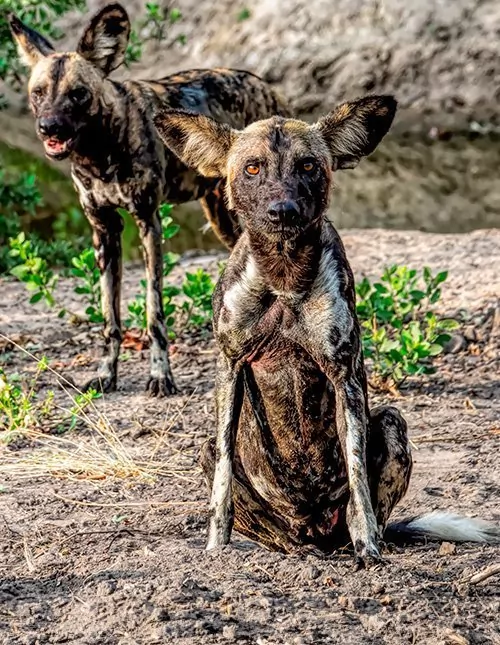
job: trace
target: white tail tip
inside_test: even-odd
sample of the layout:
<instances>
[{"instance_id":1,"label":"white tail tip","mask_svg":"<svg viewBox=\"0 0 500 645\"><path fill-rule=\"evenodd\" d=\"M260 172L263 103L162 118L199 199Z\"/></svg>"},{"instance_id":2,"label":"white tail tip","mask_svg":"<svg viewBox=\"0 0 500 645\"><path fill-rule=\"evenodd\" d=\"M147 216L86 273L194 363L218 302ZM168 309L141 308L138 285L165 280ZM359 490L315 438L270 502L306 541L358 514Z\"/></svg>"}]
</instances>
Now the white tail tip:
<instances>
[{"instance_id":1,"label":"white tail tip","mask_svg":"<svg viewBox=\"0 0 500 645\"><path fill-rule=\"evenodd\" d=\"M406 524L406 529L410 532L431 538L453 542L472 542L490 544L500 544L500 527L483 520L470 518L447 512L436 511L431 513L423 515L412 520Z\"/></svg>"}]
</instances>

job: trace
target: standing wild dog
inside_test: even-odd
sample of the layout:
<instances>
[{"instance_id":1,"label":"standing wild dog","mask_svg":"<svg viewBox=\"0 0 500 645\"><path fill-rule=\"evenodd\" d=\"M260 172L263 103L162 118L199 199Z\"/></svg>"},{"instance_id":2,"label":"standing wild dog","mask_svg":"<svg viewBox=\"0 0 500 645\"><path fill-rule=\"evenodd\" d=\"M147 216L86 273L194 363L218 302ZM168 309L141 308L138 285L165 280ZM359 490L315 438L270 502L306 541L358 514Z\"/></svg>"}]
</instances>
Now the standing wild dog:
<instances>
[{"instance_id":1,"label":"standing wild dog","mask_svg":"<svg viewBox=\"0 0 500 645\"><path fill-rule=\"evenodd\" d=\"M176 391L169 364L166 329L162 303L162 247L161 226L157 209L162 200L177 203L200 199L206 215L220 238L229 247L233 246L239 234L237 225L225 206L223 181L218 177L203 177L185 166L162 144L152 123L152 114L162 106L194 110L236 127L243 127L257 119L287 112L278 98L262 80L247 72L224 69L187 71L155 81L127 81L119 84L107 76L123 63L130 31L130 22L125 9L118 4L109 4L93 17L84 32L75 52L57 54L49 42L14 16L10 18L11 29L23 59L31 68L29 87L30 104L36 120L37 133L43 144L47 156L56 160L70 158L73 181L85 213L91 225L97 262L101 273L102 307L104 317L105 353L98 377L85 386L110 391L116 388L118 355L122 337L120 317L121 249L122 219L115 209L123 207L133 214L139 229L146 264L148 333L151 343L151 374L147 388L152 395L165 395Z\"/></svg>"},{"instance_id":2,"label":"standing wild dog","mask_svg":"<svg viewBox=\"0 0 500 645\"><path fill-rule=\"evenodd\" d=\"M356 315L353 275L337 232L325 216L334 170L353 167L374 150L389 129L397 107L393 97L375 96L344 104L313 125L277 117L255 123L239 132L203 116L179 112L161 114L154 120L164 141L184 162L210 175L226 175L228 204L241 217L245 227L214 293L214 328L219 347L216 378L217 437L204 446L202 464L212 488L207 549L229 543L233 521L238 531L270 548L290 552L309 548L328 553L350 536L359 564L379 560L379 545L392 510L407 490L412 464L406 422L393 406L369 410L359 326ZM387 527L394 533L488 542L500 541L500 530L483 522L445 514L432 514Z\"/></svg>"}]
</instances>

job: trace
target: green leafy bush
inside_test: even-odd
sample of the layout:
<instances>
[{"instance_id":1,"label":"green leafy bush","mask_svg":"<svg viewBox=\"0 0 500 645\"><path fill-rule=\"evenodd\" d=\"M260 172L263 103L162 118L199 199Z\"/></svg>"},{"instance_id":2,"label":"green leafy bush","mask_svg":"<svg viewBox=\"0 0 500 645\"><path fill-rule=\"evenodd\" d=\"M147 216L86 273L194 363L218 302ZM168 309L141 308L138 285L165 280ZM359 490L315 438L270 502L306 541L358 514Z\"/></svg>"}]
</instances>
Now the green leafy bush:
<instances>
[{"instance_id":1,"label":"green leafy bush","mask_svg":"<svg viewBox=\"0 0 500 645\"><path fill-rule=\"evenodd\" d=\"M12 38L6 16L11 12L15 13L21 20L51 40L58 40L64 34L55 26L56 20L72 9L83 10L87 4L84 0L3 0L0 11L0 80L7 83L16 90L20 89L24 81L25 70L18 56L17 50Z\"/></svg>"},{"instance_id":2,"label":"green leafy bush","mask_svg":"<svg viewBox=\"0 0 500 645\"><path fill-rule=\"evenodd\" d=\"M17 238L22 231L22 217L32 218L36 216L37 209L43 205L43 199L38 187L35 174L30 172L23 172L15 174L9 174L0 169L0 274L8 272L19 262L16 258L16 254L10 253L10 239ZM82 215L76 208L71 211L60 215L54 228L54 238L50 240L43 240L35 231L29 234L30 243L35 254L47 262L48 266L68 267L75 252L86 244L86 240L80 236L70 242L66 237L67 226L69 221L74 221Z\"/></svg>"},{"instance_id":3,"label":"green leafy bush","mask_svg":"<svg viewBox=\"0 0 500 645\"><path fill-rule=\"evenodd\" d=\"M181 309L185 316L185 326L193 328L205 327L211 322L212 316L212 297L215 286L215 282L207 272L200 268L195 273L186 272L184 282L182 288L182 292L186 299L183 303Z\"/></svg>"},{"instance_id":4,"label":"green leafy bush","mask_svg":"<svg viewBox=\"0 0 500 645\"><path fill-rule=\"evenodd\" d=\"M100 273L95 261L95 255L93 249L86 249L80 253L80 255L72 258L72 265L71 274L78 279L79 283L74 290L76 294L84 296L87 303L85 312L88 317L89 322L98 324L103 323L104 319L101 310L101 304Z\"/></svg>"},{"instance_id":5,"label":"green leafy bush","mask_svg":"<svg viewBox=\"0 0 500 645\"><path fill-rule=\"evenodd\" d=\"M25 172L15 177L10 177L0 168L0 273L6 273L15 263L10 254L8 242L10 238L18 235L21 231L21 215L25 214L34 215L37 207L42 201L41 195L36 185L36 178L34 174Z\"/></svg>"},{"instance_id":6,"label":"green leafy bush","mask_svg":"<svg viewBox=\"0 0 500 645\"><path fill-rule=\"evenodd\" d=\"M37 368L33 377L27 381L14 374L8 376L0 366L0 442L7 444L44 426L58 433L69 431L75 428L84 410L95 399L102 395L94 390L78 394L72 398L72 405L67 411L56 405L54 390L49 390L44 395L40 395L38 382L41 374L49 369L47 357L42 357L37 363Z\"/></svg>"},{"instance_id":7,"label":"green leafy bush","mask_svg":"<svg viewBox=\"0 0 500 645\"><path fill-rule=\"evenodd\" d=\"M26 287L33 294L30 298L30 303L33 304L43 301L50 307L54 307L56 304L54 293L58 278L56 274L50 269L46 260L39 256L38 250L31 240L27 240L25 233L21 233L15 238L11 239L10 246L10 256L16 259L17 264L9 271L20 280L25 283ZM64 310L60 313L64 316Z\"/></svg>"},{"instance_id":8,"label":"green leafy bush","mask_svg":"<svg viewBox=\"0 0 500 645\"><path fill-rule=\"evenodd\" d=\"M152 40L161 41L165 40L165 28L178 22L182 17L180 10L176 8L167 9L162 7L156 3L145 3L145 16L134 24L129 41L125 56L125 63L127 67L140 60L142 56L145 43ZM185 37L179 37L179 42L185 42Z\"/></svg>"},{"instance_id":9,"label":"green leafy bush","mask_svg":"<svg viewBox=\"0 0 500 645\"><path fill-rule=\"evenodd\" d=\"M441 353L450 336L448 332L458 327L457 321L438 318L431 308L441 297L441 285L447 278L447 272L443 271L434 276L426 266L420 276L416 269L410 269L404 266L391 266L384 271L380 281L372 283L365 277L357 286L357 312L362 328L362 338L364 354L371 361L373 373L373 384L380 386L399 386L410 376L433 373L435 369L432 363L432 358Z\"/></svg>"}]
</instances>

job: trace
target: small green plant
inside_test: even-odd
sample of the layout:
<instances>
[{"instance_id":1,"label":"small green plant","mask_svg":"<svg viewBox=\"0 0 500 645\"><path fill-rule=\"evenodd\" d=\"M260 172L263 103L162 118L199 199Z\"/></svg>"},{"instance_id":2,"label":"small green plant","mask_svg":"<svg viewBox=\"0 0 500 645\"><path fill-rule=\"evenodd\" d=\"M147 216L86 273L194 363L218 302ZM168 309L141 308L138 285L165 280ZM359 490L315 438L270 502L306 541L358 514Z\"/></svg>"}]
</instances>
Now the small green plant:
<instances>
[{"instance_id":1,"label":"small green plant","mask_svg":"<svg viewBox=\"0 0 500 645\"><path fill-rule=\"evenodd\" d=\"M9 252L9 239L18 235L21 231L21 216L25 214L33 216L37 208L42 202L42 197L36 183L36 176L32 173L25 172L14 176L10 176L0 169L0 273L4 273L13 267L15 262Z\"/></svg>"},{"instance_id":2,"label":"small green plant","mask_svg":"<svg viewBox=\"0 0 500 645\"><path fill-rule=\"evenodd\" d=\"M182 19L182 14L179 8L171 8L169 12L169 18L170 24L174 24L180 20Z\"/></svg>"},{"instance_id":3,"label":"small green plant","mask_svg":"<svg viewBox=\"0 0 500 645\"><path fill-rule=\"evenodd\" d=\"M14 439L18 430L31 424L36 422L33 407L33 392L26 393L21 386L19 377L15 375L9 379L3 369L0 366L0 426L3 430L0 434L4 443L8 443Z\"/></svg>"},{"instance_id":4,"label":"small green plant","mask_svg":"<svg viewBox=\"0 0 500 645\"><path fill-rule=\"evenodd\" d=\"M141 293L128 303L128 309L129 315L125 322L125 326L128 328L135 328L144 331L147 329L146 293L146 280L141 280L140 284L141 288Z\"/></svg>"},{"instance_id":5,"label":"small green plant","mask_svg":"<svg viewBox=\"0 0 500 645\"><path fill-rule=\"evenodd\" d=\"M22 219L33 220L39 207L43 205L43 199L38 187L35 174L30 172L23 172L15 174L7 174L0 169L0 274L7 272L19 261L10 253L9 240L18 236L22 231ZM42 239L35 231L29 234L32 245L36 250L36 255L44 259L50 267L58 266L64 268L68 267L75 252L75 248L83 248L87 241L82 237L72 238L71 243L67 238L67 231L83 217L79 209L74 208L59 215L54 225L52 238L48 241Z\"/></svg>"},{"instance_id":6,"label":"small green plant","mask_svg":"<svg viewBox=\"0 0 500 645\"><path fill-rule=\"evenodd\" d=\"M215 286L215 283L209 274L199 267L195 273L186 272L184 282L182 286L182 292L186 299L183 303L181 308L185 316L185 326L193 328L203 327L211 322L212 314L212 297Z\"/></svg>"},{"instance_id":7,"label":"small green plant","mask_svg":"<svg viewBox=\"0 0 500 645\"><path fill-rule=\"evenodd\" d=\"M78 394L72 398L72 406L67 410L61 408L56 404L54 390L48 390L46 394L41 397L38 391L38 383L40 375L49 369L47 357L42 357L37 363L37 368L33 377L27 382L16 374L8 376L4 370L0 367L0 440L7 444L20 437L27 436L34 431L42 429L61 433L74 429L81 418L83 411L96 399L102 395L94 390Z\"/></svg>"},{"instance_id":8,"label":"small green plant","mask_svg":"<svg viewBox=\"0 0 500 645\"><path fill-rule=\"evenodd\" d=\"M168 240L172 238L177 235L180 229L180 226L174 222L171 216L173 209L173 204L165 203L159 206L159 215L161 223L162 229L162 234L163 240Z\"/></svg>"},{"instance_id":9,"label":"small green plant","mask_svg":"<svg viewBox=\"0 0 500 645\"><path fill-rule=\"evenodd\" d=\"M141 293L133 300L129 302L128 307L129 316L125 321L126 328L133 328L145 331L147 327L146 292L146 280L141 280ZM175 313L177 308L172 299L178 295L180 291L177 287L168 284L163 287L162 294L163 309L165 317L165 323L167 327L170 339L174 339L175 335L173 328L175 321Z\"/></svg>"},{"instance_id":10,"label":"small green plant","mask_svg":"<svg viewBox=\"0 0 500 645\"><path fill-rule=\"evenodd\" d=\"M237 16L237 20L238 22L242 22L250 18L251 17L251 13L249 8L247 7L243 7L245 8L241 9Z\"/></svg>"},{"instance_id":11,"label":"small green plant","mask_svg":"<svg viewBox=\"0 0 500 645\"><path fill-rule=\"evenodd\" d=\"M436 369L432 364L432 359L441 352L450 338L449 331L458 328L456 321L438 318L431 309L441 296L441 284L447 279L447 272L441 272L434 276L426 266L420 276L416 270L401 266L391 266L385 270L379 282L372 283L365 277L357 286L357 312L362 328L362 340L365 357L371 360L373 373L373 384L386 387L398 387L410 376L433 373Z\"/></svg>"},{"instance_id":12,"label":"small green plant","mask_svg":"<svg viewBox=\"0 0 500 645\"><path fill-rule=\"evenodd\" d=\"M25 233L20 233L17 237L10 240L10 255L18 262L9 272L26 284L27 289L33 293L29 301L32 305L42 301L51 308L59 306L55 296L55 289L59 278L49 266L47 260L40 256L40 251L37 243L26 239ZM87 302L85 311L88 322L95 324L103 323L103 318L100 308L100 274L95 262L95 257L92 249L86 249L77 256L71 258L72 267L70 273L78 279L79 283L74 290L76 294L84 296ZM59 317L66 316L67 310L61 307L58 313ZM71 320L81 322L81 318L71 313Z\"/></svg>"},{"instance_id":13,"label":"small green plant","mask_svg":"<svg viewBox=\"0 0 500 645\"><path fill-rule=\"evenodd\" d=\"M135 30L132 30L129 37L129 42L125 54L125 64L128 68L134 63L140 61L142 56L143 42Z\"/></svg>"},{"instance_id":14,"label":"small green plant","mask_svg":"<svg viewBox=\"0 0 500 645\"><path fill-rule=\"evenodd\" d=\"M74 430L78 423L81 418L85 408L89 407L92 402L97 399L102 397L103 394L93 389L90 389L85 392L76 394L73 398L73 404L69 410L68 414L58 426L59 431Z\"/></svg>"},{"instance_id":15,"label":"small green plant","mask_svg":"<svg viewBox=\"0 0 500 645\"><path fill-rule=\"evenodd\" d=\"M142 56L145 43L153 40L162 42L165 38L165 30L166 26L172 25L182 19L182 14L180 10L176 8L167 9L162 7L157 3L145 3L145 16L135 24L131 32L127 49L125 55L125 63L127 67L140 60Z\"/></svg>"},{"instance_id":16,"label":"small green plant","mask_svg":"<svg viewBox=\"0 0 500 645\"><path fill-rule=\"evenodd\" d=\"M2 430L0 437L4 443L9 443L20 435L26 428L38 426L42 420L48 416L50 412L53 393L49 392L43 401L37 401L36 385L40 374L46 371L48 367L48 360L44 356L38 363L34 377L28 382L23 384L19 375L15 374L9 377L0 366L0 426Z\"/></svg>"},{"instance_id":17,"label":"small green plant","mask_svg":"<svg viewBox=\"0 0 500 645\"><path fill-rule=\"evenodd\" d=\"M81 255L72 258L72 263L73 267L71 270L72 275L78 279L80 283L74 290L76 294L85 296L87 302L87 306L85 312L90 323L99 324L104 321L101 311L101 304L100 273L95 261L95 255L93 249L86 249L79 254Z\"/></svg>"},{"instance_id":18,"label":"small green plant","mask_svg":"<svg viewBox=\"0 0 500 645\"><path fill-rule=\"evenodd\" d=\"M21 281L25 283L27 289L33 293L30 299L30 303L34 304L43 300L48 306L52 307L56 306L56 301L54 296L54 292L57 281L57 277L49 267L47 261L39 256L38 251L32 242L26 239L25 233L19 233L18 236L10 240L10 256L17 259L17 265L12 268L10 272ZM59 315L64 316L63 309Z\"/></svg>"}]
</instances>

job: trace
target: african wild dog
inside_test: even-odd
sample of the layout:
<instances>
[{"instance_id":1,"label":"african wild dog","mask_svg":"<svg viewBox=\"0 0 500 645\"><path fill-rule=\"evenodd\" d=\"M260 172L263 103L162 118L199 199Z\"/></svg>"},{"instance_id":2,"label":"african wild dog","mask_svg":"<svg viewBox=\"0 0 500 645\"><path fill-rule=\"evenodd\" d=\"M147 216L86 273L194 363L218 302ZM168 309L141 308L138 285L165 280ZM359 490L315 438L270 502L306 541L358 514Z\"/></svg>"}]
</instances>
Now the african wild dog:
<instances>
[{"instance_id":1,"label":"african wild dog","mask_svg":"<svg viewBox=\"0 0 500 645\"><path fill-rule=\"evenodd\" d=\"M162 304L162 278L161 227L157 210L162 201L177 203L200 199L206 215L221 240L229 247L233 246L239 234L237 224L225 206L223 181L218 177L206 178L187 168L161 143L152 122L152 115L161 106L194 110L236 127L243 127L259 118L286 113L286 108L266 83L251 73L229 69L192 70L154 81L127 81L120 84L107 76L123 63L130 31L130 23L125 9L118 4L109 4L94 16L85 30L75 52L57 54L49 42L14 16L10 17L11 29L23 60L32 68L29 86L30 104L36 120L37 134L43 142L46 155L52 159L69 159L74 183L92 230L97 262L101 272L102 306L105 322L105 353L98 377L86 385L108 391L116 388L118 355L122 337L120 318L121 246L122 219L115 209L120 206L132 213L139 228L146 266L148 331L151 343L151 375L147 387L152 396L176 392L169 365L166 330Z\"/></svg>"},{"instance_id":2,"label":"african wild dog","mask_svg":"<svg viewBox=\"0 0 500 645\"><path fill-rule=\"evenodd\" d=\"M345 103L313 125L277 117L252 124L241 132L199 115L179 112L159 114L155 121L164 141L185 163L211 175L226 175L229 206L242 218L244 229L214 293L214 329L219 348L216 378L217 436L202 451L202 464L212 489L207 549L229 543L234 513L236 529L271 549L291 552L303 550L332 551L350 537L359 565L380 559L379 544L392 510L408 489L412 463L405 420L393 406L369 410L359 325L356 317L354 279L340 237L325 216L334 170L353 167L374 150L389 129L397 107L393 97L378 96ZM500 541L500 530L480 521L438 513L387 527L394 533L476 541Z\"/></svg>"}]
</instances>

